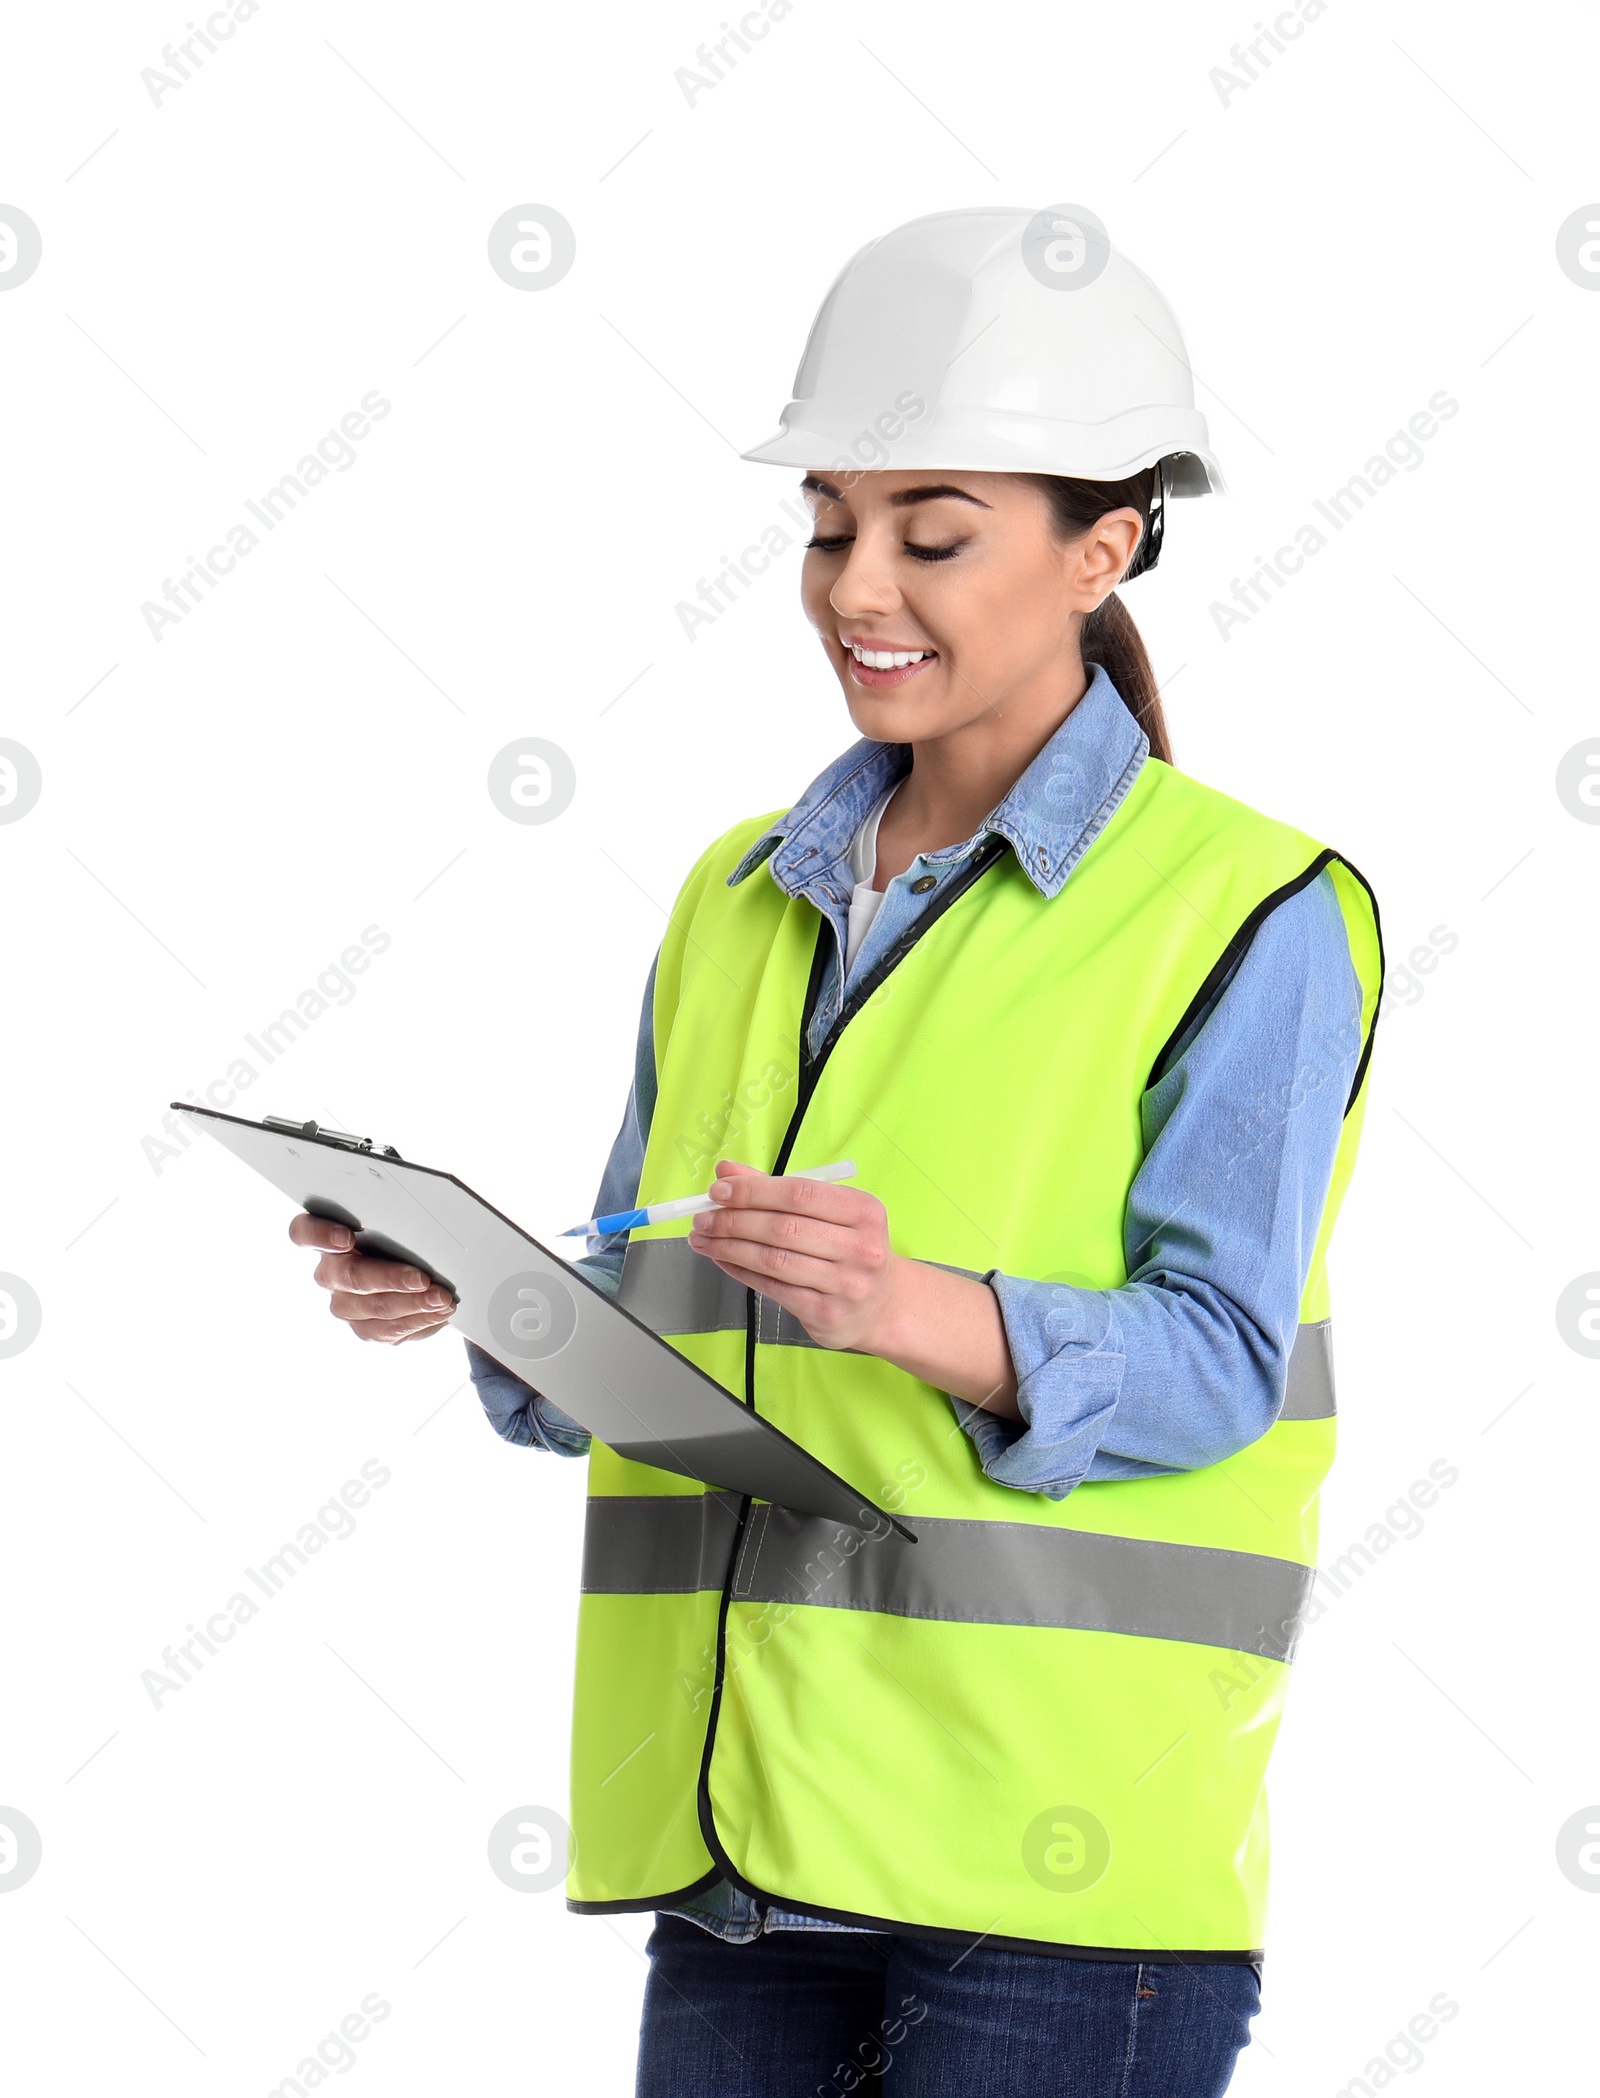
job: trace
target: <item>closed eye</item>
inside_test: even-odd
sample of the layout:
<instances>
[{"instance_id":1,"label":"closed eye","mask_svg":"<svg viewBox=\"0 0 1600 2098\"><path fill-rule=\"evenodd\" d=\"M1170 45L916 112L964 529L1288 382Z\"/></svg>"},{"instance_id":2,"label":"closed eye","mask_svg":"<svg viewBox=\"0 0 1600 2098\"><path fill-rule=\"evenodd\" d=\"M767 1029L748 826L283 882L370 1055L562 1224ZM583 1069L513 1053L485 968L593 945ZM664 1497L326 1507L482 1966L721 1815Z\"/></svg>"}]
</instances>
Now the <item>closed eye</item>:
<instances>
[{"instance_id":1,"label":"closed eye","mask_svg":"<svg viewBox=\"0 0 1600 2098\"><path fill-rule=\"evenodd\" d=\"M902 544L906 553L916 559L929 562L943 561L954 557L966 542L958 541L944 547L927 547L907 541ZM832 537L815 536L805 543L805 550L816 550L831 554L836 553L852 542L846 534Z\"/></svg>"}]
</instances>

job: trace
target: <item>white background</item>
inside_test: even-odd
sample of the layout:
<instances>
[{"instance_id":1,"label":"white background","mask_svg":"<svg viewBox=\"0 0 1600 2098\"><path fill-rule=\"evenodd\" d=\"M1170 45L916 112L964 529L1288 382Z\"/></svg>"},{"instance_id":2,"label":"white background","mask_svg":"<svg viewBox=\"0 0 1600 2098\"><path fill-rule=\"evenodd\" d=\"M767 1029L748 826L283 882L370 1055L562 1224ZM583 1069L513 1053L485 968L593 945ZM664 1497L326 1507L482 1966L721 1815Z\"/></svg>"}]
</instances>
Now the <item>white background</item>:
<instances>
[{"instance_id":1,"label":"white background","mask_svg":"<svg viewBox=\"0 0 1600 2098\"><path fill-rule=\"evenodd\" d=\"M1251 2098L1338 2092L1441 1990L1460 2008L1393 2081L1464 2093L1572 2086L1600 1901L1557 1869L1557 1830L1600 1797L1592 1698L1596 1366L1557 1333L1557 1295L1598 1266L1587 1067L1596 830L1561 806L1557 762L1599 730L1589 621L1599 298L1556 267L1556 228L1593 199L1594 17L1552 6L1510 51L1497 12L1336 0L1226 102L1212 77L1256 19L1249 5L959 11L804 0L692 107L675 76L721 21L716 6L431 10L270 0L159 107L141 81L185 13L103 0L14 22L1 83L0 197L41 227L43 263L0 303L5 363L5 719L44 773L38 807L0 832L9 1005L3 1269L38 1292L40 1337L0 1365L7 1710L1 1801L42 1830L43 1866L0 1904L10 2082L25 2090L268 2091L372 1990L393 2006L345 2072L371 2091L513 2093L562 2076L629 2091L648 1917L583 1919L490 1875L486 1832L516 1805L563 1806L583 1470L493 1437L452 1334L395 1353L362 1349L332 1324L276 1197L209 1145L152 1158L167 1101L204 1088L369 925L390 945L236 1106L322 1117L455 1171L543 1237L587 1214L625 1098L640 990L677 883L706 840L743 815L785 805L855 733L799 606L796 551L691 643L675 607L775 519L799 475L737 458L775 427L816 304L847 255L903 219L968 203L1089 205L1177 308L1230 494L1172 506L1160 570L1130 587L1186 770L1334 842L1376 886L1394 968L1441 926L1457 943L1385 1008L1362 1156L1334 1249L1342 1449L1322 1502L1325 1565L1442 1459L1460 1477L1308 1632L1274 1766L1275 1875L1264 2008L1233 2088ZM157 1710L140 1677L374 1457L393 1473L356 1523ZM375 388L392 411L201 606L153 640L140 610ZM1443 388L1460 411L1268 607L1223 639L1210 608ZM488 268L490 223L522 202L554 206L577 230L571 275L532 296ZM491 759L531 735L571 755L577 795L548 826L505 821L485 793Z\"/></svg>"}]
</instances>

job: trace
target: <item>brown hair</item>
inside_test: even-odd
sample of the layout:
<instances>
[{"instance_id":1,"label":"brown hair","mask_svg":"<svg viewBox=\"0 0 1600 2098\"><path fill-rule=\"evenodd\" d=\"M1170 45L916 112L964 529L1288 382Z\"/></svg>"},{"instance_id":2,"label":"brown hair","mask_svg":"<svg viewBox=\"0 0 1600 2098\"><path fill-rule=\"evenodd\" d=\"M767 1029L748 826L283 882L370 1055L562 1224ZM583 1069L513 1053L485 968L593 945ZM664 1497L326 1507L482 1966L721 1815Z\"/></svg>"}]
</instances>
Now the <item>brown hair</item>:
<instances>
[{"instance_id":1,"label":"brown hair","mask_svg":"<svg viewBox=\"0 0 1600 2098\"><path fill-rule=\"evenodd\" d=\"M1084 621L1081 638L1084 664L1101 664L1149 740L1152 756L1171 764L1172 754L1158 684L1143 641L1121 598L1113 590ZM1062 542L1078 537L1109 511L1125 507L1136 509L1146 522L1123 580L1153 564L1160 531L1152 532L1152 503L1156 501L1158 467L1153 465L1122 481L1102 482L1031 473L1018 476L1040 488L1048 500L1052 530Z\"/></svg>"}]
</instances>

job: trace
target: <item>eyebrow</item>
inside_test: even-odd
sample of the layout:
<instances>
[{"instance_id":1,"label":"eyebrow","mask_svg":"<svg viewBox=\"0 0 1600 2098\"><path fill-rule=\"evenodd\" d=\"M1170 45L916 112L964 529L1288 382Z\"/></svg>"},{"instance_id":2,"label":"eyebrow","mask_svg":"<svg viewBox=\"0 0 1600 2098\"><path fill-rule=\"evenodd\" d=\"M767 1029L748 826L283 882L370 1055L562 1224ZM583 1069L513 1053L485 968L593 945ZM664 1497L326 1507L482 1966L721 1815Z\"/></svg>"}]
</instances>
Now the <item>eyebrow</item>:
<instances>
[{"instance_id":1,"label":"eyebrow","mask_svg":"<svg viewBox=\"0 0 1600 2098\"><path fill-rule=\"evenodd\" d=\"M927 501L947 498L961 500L982 508L992 507L967 491L953 484L942 483L924 485L893 492L887 499L890 507L905 508ZM814 473L808 473L800 484L802 492L816 492L831 500L843 500L838 489Z\"/></svg>"}]
</instances>

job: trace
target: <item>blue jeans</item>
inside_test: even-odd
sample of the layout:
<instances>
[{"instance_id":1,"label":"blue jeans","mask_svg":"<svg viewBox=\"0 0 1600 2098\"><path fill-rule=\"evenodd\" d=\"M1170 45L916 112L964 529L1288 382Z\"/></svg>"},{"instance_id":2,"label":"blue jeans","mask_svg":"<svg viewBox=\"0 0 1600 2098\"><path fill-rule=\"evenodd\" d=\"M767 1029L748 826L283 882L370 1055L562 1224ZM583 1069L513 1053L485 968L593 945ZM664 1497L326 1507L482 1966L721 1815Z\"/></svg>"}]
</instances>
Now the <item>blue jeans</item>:
<instances>
[{"instance_id":1,"label":"blue jeans","mask_svg":"<svg viewBox=\"0 0 1600 2098\"><path fill-rule=\"evenodd\" d=\"M728 1943L684 1919L659 1914L647 1946L651 1966L644 1998L636 2098L846 2098L857 2092L888 2098L1041 2098L1221 2098L1259 2006L1259 1975L1249 1964L1103 1961L975 1946L969 1949L912 1935L788 1930L767 1933L747 1944Z\"/></svg>"}]
</instances>

